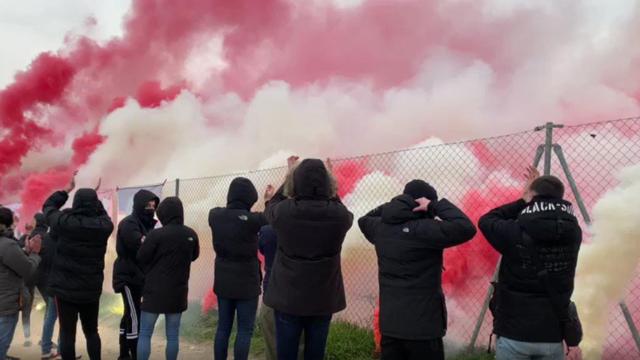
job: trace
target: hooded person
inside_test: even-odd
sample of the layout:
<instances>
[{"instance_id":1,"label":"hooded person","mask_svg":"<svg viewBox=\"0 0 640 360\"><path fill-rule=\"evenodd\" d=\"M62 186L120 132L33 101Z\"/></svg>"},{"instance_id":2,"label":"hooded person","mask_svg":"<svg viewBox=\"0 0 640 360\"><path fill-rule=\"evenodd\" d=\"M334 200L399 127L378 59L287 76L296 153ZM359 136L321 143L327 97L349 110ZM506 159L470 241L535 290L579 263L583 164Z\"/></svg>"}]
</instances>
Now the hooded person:
<instances>
[{"instance_id":1,"label":"hooded person","mask_svg":"<svg viewBox=\"0 0 640 360\"><path fill-rule=\"evenodd\" d=\"M552 175L539 177L536 169L530 169L529 182L525 187L523 198L494 209L480 218L479 227L487 240L502 256L499 272L499 278L491 303L491 309L494 317L493 332L497 335L496 356L497 360L514 359L539 359L544 360L565 359L563 324L569 317L570 301L574 287L575 270L582 238L582 232L578 221L573 212L572 204L564 199L564 186L560 180Z\"/></svg>"},{"instance_id":2,"label":"hooded person","mask_svg":"<svg viewBox=\"0 0 640 360\"><path fill-rule=\"evenodd\" d=\"M58 353L52 340L55 324L57 320L57 308L54 298L49 289L49 278L55 253L55 243L43 213L38 213L34 216L35 222L35 226L30 236L40 235L42 239L42 245L40 253L41 261L36 274L35 284L45 303L45 307L43 323L42 336L40 342L42 352L41 359L54 359L58 357Z\"/></svg>"},{"instance_id":3,"label":"hooded person","mask_svg":"<svg viewBox=\"0 0 640 360\"><path fill-rule=\"evenodd\" d=\"M139 328L140 308L144 275L137 261L137 254L143 239L155 226L157 221L153 218L160 199L150 191L141 189L134 196L132 213L120 221L117 232L116 246L117 258L114 263L113 274L113 287L115 292L122 295L125 310L120 325L120 335L119 339L120 349L119 359L137 359L137 343Z\"/></svg>"},{"instance_id":4,"label":"hooded person","mask_svg":"<svg viewBox=\"0 0 640 360\"><path fill-rule=\"evenodd\" d=\"M346 234L353 222L353 216L341 202L337 196L335 181L323 161L316 159L306 159L297 166L290 159L290 172L285 183L267 203L265 213L278 238L278 246L264 303L275 310L278 359L297 359L298 348L301 332L305 332L305 360L323 359L330 322L333 314L347 308L341 266L341 250Z\"/></svg>"},{"instance_id":5,"label":"hooded person","mask_svg":"<svg viewBox=\"0 0 640 360\"><path fill-rule=\"evenodd\" d=\"M104 278L104 261L108 240L114 228L112 221L105 210L94 189L84 188L77 190L70 209L60 210L68 200L69 192L76 186L73 179L67 189L53 193L44 203L43 212L52 232L56 233L55 254L49 279L49 289L56 299L60 328L60 342L59 349L63 360L75 360L75 345L78 314L86 340L88 354L90 359L101 359L101 343L98 331L98 316Z\"/></svg>"},{"instance_id":6,"label":"hooded person","mask_svg":"<svg viewBox=\"0 0 640 360\"><path fill-rule=\"evenodd\" d=\"M219 316L214 347L216 360L227 360L228 344L236 313L238 320L237 335L234 348L234 359L244 360L248 358L255 321L261 284L261 276L260 263L257 256L258 250L258 233L261 227L267 224L265 216L261 213L252 213L251 209L258 199L258 194L252 182L248 178L238 177L231 182L228 192L226 207L212 208L209 214L209 223L212 233L213 247L216 253L214 277L214 291L218 299L218 312Z\"/></svg>"},{"instance_id":7,"label":"hooded person","mask_svg":"<svg viewBox=\"0 0 640 360\"><path fill-rule=\"evenodd\" d=\"M40 262L39 252L40 248L39 241L34 247L29 246L30 240L25 241L26 249L21 248L14 237L12 226L14 222L13 212L7 208L0 206L0 359L5 359L13 338L18 319L18 315L21 305L21 289L23 288L25 279L28 280L34 276Z\"/></svg>"},{"instance_id":8,"label":"hooded person","mask_svg":"<svg viewBox=\"0 0 640 360\"><path fill-rule=\"evenodd\" d=\"M380 206L359 219L358 224L366 239L374 245L378 259L380 297L379 324L382 337L381 342L382 359L412 360L416 359L444 359L443 339L447 328L447 314L442 284L443 255L444 249L461 244L472 239L476 233L476 228L468 217L458 208L446 199L439 199L436 190L423 180L413 180L406 185L403 194Z\"/></svg>"},{"instance_id":9,"label":"hooded person","mask_svg":"<svg viewBox=\"0 0 640 360\"><path fill-rule=\"evenodd\" d=\"M168 360L176 360L179 349L179 335L181 314L188 309L188 287L191 263L198 258L200 249L198 237L195 231L189 227L184 225L184 211L182 203L178 197L167 197L158 206L157 215L163 227L150 231L143 241L137 255L138 263L143 270L145 277L142 294L142 298L140 322L140 333L137 351L137 359L146 360L150 357L151 339L156 322L160 314L164 314L167 344L165 353Z\"/></svg>"}]
</instances>

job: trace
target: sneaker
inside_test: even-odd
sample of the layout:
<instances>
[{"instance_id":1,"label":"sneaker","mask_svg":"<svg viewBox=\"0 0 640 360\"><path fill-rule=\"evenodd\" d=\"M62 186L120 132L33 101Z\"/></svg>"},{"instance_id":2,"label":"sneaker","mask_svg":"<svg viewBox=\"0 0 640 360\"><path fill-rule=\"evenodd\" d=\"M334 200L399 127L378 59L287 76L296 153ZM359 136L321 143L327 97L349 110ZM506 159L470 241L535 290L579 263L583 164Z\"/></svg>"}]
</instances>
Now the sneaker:
<instances>
[{"instance_id":1,"label":"sneaker","mask_svg":"<svg viewBox=\"0 0 640 360\"><path fill-rule=\"evenodd\" d=\"M60 353L59 355L57 352L58 351L52 350L48 353L44 354L41 355L41 360L48 360L61 359Z\"/></svg>"},{"instance_id":2,"label":"sneaker","mask_svg":"<svg viewBox=\"0 0 640 360\"><path fill-rule=\"evenodd\" d=\"M26 347L30 347L32 346L32 342L28 339L24 342L24 345L22 346Z\"/></svg>"}]
</instances>

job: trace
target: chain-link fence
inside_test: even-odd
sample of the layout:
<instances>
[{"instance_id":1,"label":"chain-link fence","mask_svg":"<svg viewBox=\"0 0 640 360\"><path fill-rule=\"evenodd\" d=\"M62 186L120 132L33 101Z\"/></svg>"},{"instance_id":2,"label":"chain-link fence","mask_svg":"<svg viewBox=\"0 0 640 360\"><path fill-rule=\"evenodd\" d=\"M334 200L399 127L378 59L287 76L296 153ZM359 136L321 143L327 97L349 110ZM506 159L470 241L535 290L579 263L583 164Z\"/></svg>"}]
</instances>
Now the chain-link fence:
<instances>
[{"instance_id":1,"label":"chain-link fence","mask_svg":"<svg viewBox=\"0 0 640 360\"><path fill-rule=\"evenodd\" d=\"M433 184L441 195L457 204L475 221L492 208L521 196L522 174L526 165L533 164L537 155L544 155L536 152L546 139L545 131L528 131L499 137L448 144L432 138L415 148L401 151L334 160L334 173L338 181L340 197L356 218L400 193L404 183L415 178L424 179ZM624 167L640 163L640 118L626 119L555 129L552 142L562 146L563 153L584 201L588 211L604 193L616 185L616 173ZM472 241L445 251L445 267L443 278L449 314L449 327L446 342L463 347L469 345L473 336L477 332L477 346L488 345L491 315L487 315L482 322L478 321L486 299L489 284L499 256L479 233ZM248 177L261 192L269 183L278 186L283 180L287 169L283 167L207 178L177 180L164 184L163 195L179 195L185 206L185 221L199 233L202 256L193 264L189 298L202 300L204 306L211 306L214 258L207 213L212 207L225 206L228 187L232 179L238 176ZM371 328L378 295L377 262L373 246L368 243L354 224L344 244L342 260L348 307L337 318ZM627 323L618 308L610 309L611 313L604 359L636 359L640 357ZM635 322L640 324L640 279L629 286L626 303ZM555 155L550 163L550 172L567 181L563 166ZM568 191L570 201L576 201L574 191ZM255 210L260 211L262 206L260 200Z\"/></svg>"}]
</instances>

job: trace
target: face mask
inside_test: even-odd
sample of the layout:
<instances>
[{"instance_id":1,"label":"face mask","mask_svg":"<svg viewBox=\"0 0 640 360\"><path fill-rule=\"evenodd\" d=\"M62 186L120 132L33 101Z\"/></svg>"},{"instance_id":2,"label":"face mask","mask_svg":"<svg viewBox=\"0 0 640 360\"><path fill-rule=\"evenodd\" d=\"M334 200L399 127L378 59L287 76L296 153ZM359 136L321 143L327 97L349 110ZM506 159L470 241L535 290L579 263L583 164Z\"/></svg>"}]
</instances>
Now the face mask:
<instances>
[{"instance_id":1,"label":"face mask","mask_svg":"<svg viewBox=\"0 0 640 360\"><path fill-rule=\"evenodd\" d=\"M155 209L146 209L148 208L144 209L144 212L145 216L149 217L153 217L155 213Z\"/></svg>"}]
</instances>

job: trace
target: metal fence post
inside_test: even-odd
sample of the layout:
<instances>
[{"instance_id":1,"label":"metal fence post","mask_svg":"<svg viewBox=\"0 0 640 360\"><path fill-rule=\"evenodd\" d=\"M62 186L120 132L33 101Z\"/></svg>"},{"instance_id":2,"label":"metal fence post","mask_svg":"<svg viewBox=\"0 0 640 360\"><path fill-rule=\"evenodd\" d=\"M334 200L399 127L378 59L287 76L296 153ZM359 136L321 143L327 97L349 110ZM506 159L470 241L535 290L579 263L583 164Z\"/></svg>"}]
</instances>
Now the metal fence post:
<instances>
[{"instance_id":1,"label":"metal fence post","mask_svg":"<svg viewBox=\"0 0 640 360\"><path fill-rule=\"evenodd\" d=\"M180 179L178 178L176 178L175 183L175 196L178 197L179 197L180 191Z\"/></svg>"},{"instance_id":2,"label":"metal fence post","mask_svg":"<svg viewBox=\"0 0 640 360\"><path fill-rule=\"evenodd\" d=\"M572 174L563 152L562 148L559 144L554 144L553 149L560 162L562 168L568 181L573 193L581 213L586 224L591 225L591 219L586 206ZM619 302L620 307L626 322L639 352L640 352L640 335L629 310L624 300Z\"/></svg>"}]
</instances>

